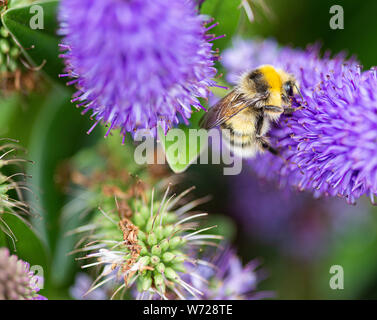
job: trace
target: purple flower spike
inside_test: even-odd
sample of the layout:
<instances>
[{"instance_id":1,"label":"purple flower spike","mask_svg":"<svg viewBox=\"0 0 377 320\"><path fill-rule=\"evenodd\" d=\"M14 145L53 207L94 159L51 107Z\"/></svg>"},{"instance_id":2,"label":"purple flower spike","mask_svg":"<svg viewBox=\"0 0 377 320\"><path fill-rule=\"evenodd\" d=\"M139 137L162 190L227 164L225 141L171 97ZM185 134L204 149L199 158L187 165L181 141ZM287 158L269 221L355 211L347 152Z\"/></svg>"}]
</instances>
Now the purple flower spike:
<instances>
[{"instance_id":1,"label":"purple flower spike","mask_svg":"<svg viewBox=\"0 0 377 320\"><path fill-rule=\"evenodd\" d=\"M291 185L303 190L313 190L316 196L324 195L345 197L349 203L354 203L356 199L365 194L370 196L372 203L377 192L377 83L376 70L362 71L355 60L346 61L343 54L330 58L329 53L321 58L315 45L304 50L298 50L287 47L279 49L276 43L270 40L259 42L237 40L235 47L223 53L223 63L229 69L228 80L232 82L243 69L235 60L242 61L242 66L248 69L267 63L282 68L295 75L299 83L303 98L298 97L295 106L303 108L294 112L291 117L283 117L270 133L272 143L280 150L281 158L267 153L251 162L262 177L278 178L281 185ZM249 60L249 65L243 65Z\"/></svg>"},{"instance_id":2,"label":"purple flower spike","mask_svg":"<svg viewBox=\"0 0 377 320\"><path fill-rule=\"evenodd\" d=\"M265 272L260 270L256 270L260 265L258 260L250 261L245 267L232 248L226 245L226 248L217 252L217 255L210 264L203 263L195 267L191 265L187 264L187 266L190 270L191 279L188 281L202 292L200 299L207 300L253 300L258 299L271 298L276 295L270 291L257 291L257 284L266 277Z\"/></svg>"},{"instance_id":3,"label":"purple flower spike","mask_svg":"<svg viewBox=\"0 0 377 320\"><path fill-rule=\"evenodd\" d=\"M27 263L19 259L14 255L10 255L8 248L0 248L0 300L48 300L45 297L38 294L40 287L40 283L43 282L43 278L35 276L30 270L30 265Z\"/></svg>"},{"instance_id":4,"label":"purple flower spike","mask_svg":"<svg viewBox=\"0 0 377 320\"><path fill-rule=\"evenodd\" d=\"M60 55L65 61L65 73L60 76L73 79L67 84L76 86L77 90L72 100L84 108L83 114L90 111L96 122L88 133L100 122L104 122L110 127L106 135L113 129L121 128L121 135L140 129L155 129L159 120L165 129L171 127L173 123L178 123L178 114L187 119L192 113L191 107L201 108L198 98L207 98L210 92L209 87L216 84L213 78L217 73L213 63L217 58L210 42L215 39L214 35L206 34L207 29L202 16L198 15L195 2L191 0L130 0L126 1L112 0L62 0L59 13L60 27L59 33L64 36L61 48L64 53Z\"/></svg>"}]
</instances>

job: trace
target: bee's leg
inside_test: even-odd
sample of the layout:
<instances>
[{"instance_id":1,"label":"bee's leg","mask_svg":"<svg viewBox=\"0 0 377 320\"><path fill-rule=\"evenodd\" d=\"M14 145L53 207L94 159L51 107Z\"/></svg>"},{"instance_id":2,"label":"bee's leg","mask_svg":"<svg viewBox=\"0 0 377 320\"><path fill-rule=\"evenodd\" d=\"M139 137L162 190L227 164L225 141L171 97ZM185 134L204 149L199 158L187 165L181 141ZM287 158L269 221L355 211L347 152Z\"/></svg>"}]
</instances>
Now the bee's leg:
<instances>
[{"instance_id":1,"label":"bee's leg","mask_svg":"<svg viewBox=\"0 0 377 320\"><path fill-rule=\"evenodd\" d=\"M296 110L297 109L290 106L286 106L288 107L284 107L284 114L287 115L292 115L293 112L296 111Z\"/></svg>"},{"instance_id":2,"label":"bee's leg","mask_svg":"<svg viewBox=\"0 0 377 320\"><path fill-rule=\"evenodd\" d=\"M256 136L259 137L261 133L262 127L263 127L264 117L263 112L261 112L257 115L256 126Z\"/></svg>"},{"instance_id":3,"label":"bee's leg","mask_svg":"<svg viewBox=\"0 0 377 320\"><path fill-rule=\"evenodd\" d=\"M271 146L271 145L267 140L267 139L262 136L257 136L257 140L259 141L260 145L264 151L265 150L266 150L270 152L274 155L279 155L279 154L278 150Z\"/></svg>"},{"instance_id":4,"label":"bee's leg","mask_svg":"<svg viewBox=\"0 0 377 320\"><path fill-rule=\"evenodd\" d=\"M274 113L283 113L284 111L285 110L281 107L272 105L266 105L263 107L264 111L268 111Z\"/></svg>"},{"instance_id":5,"label":"bee's leg","mask_svg":"<svg viewBox=\"0 0 377 320\"><path fill-rule=\"evenodd\" d=\"M267 150L273 154L276 155L280 154L279 153L275 148L273 148L265 137L261 136L261 132L263 125L264 120L264 116L263 112L261 112L257 115L256 128L256 138L263 150Z\"/></svg>"}]
</instances>

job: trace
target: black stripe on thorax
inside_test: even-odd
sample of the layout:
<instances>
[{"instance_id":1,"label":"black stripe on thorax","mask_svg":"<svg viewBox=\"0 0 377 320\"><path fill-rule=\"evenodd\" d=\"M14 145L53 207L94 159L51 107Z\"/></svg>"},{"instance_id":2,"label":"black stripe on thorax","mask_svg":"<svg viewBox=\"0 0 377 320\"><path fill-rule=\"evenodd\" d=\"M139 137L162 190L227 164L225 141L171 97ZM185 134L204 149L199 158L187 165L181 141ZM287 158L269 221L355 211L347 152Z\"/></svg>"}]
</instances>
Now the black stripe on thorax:
<instances>
[{"instance_id":1,"label":"black stripe on thorax","mask_svg":"<svg viewBox=\"0 0 377 320\"><path fill-rule=\"evenodd\" d=\"M263 74L259 71L257 70L255 70L251 72L248 77L254 83L255 89L257 93L263 94L267 92L269 88L269 86L267 82L264 78Z\"/></svg>"}]
</instances>

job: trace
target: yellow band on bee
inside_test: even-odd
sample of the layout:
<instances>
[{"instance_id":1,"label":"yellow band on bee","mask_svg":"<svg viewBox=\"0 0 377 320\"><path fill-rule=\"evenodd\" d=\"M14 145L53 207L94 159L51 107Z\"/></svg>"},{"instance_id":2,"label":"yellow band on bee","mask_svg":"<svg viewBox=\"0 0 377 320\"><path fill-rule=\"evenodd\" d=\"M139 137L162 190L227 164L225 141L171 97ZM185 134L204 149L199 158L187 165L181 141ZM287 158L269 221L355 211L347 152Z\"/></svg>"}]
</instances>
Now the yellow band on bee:
<instances>
[{"instance_id":1,"label":"yellow band on bee","mask_svg":"<svg viewBox=\"0 0 377 320\"><path fill-rule=\"evenodd\" d=\"M264 65L259 68L260 72L264 75L264 78L270 87L271 92L272 91L281 91L282 85L282 81L281 77L274 67L273 67L269 65Z\"/></svg>"}]
</instances>

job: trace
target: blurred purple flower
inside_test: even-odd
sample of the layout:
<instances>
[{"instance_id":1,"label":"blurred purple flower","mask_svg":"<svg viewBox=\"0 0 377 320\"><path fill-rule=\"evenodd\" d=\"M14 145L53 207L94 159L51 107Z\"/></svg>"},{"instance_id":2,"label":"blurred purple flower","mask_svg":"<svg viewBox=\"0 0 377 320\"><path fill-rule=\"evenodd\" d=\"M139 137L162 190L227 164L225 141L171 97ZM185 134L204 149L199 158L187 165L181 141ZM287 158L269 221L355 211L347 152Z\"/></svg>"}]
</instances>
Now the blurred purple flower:
<instances>
[{"instance_id":1,"label":"blurred purple flower","mask_svg":"<svg viewBox=\"0 0 377 320\"><path fill-rule=\"evenodd\" d=\"M30 270L30 265L27 263L19 259L14 255L10 255L8 248L0 248L0 300L47 300L46 298L38 294L40 288L39 286L43 279L34 275Z\"/></svg>"},{"instance_id":2,"label":"blurred purple flower","mask_svg":"<svg viewBox=\"0 0 377 320\"><path fill-rule=\"evenodd\" d=\"M83 114L91 110L95 123L88 133L101 121L109 125L107 136L112 129L120 128L122 136L137 129L155 129L159 120L165 129L178 121L178 113L186 120L192 113L191 107L202 108L198 98L207 98L210 92L208 87L216 85L213 78L216 74L213 61L217 59L211 41L216 40L215 35L205 33L217 24L205 28L204 18L198 14L193 0L166 1L162 0L131 0L127 1L109 0L62 0L60 6L59 16L60 24L59 34L64 36L61 48L65 53L60 55L65 61L65 73L60 76L74 79L67 84L76 86L77 90L72 100L84 107Z\"/></svg>"},{"instance_id":3,"label":"blurred purple flower","mask_svg":"<svg viewBox=\"0 0 377 320\"><path fill-rule=\"evenodd\" d=\"M356 207L348 205L339 199L329 199L315 200L308 192L295 192L287 188L281 190L273 183L266 181L262 181L249 172L245 172L237 176L229 176L231 194L230 195L231 201L229 210L240 226L244 234L261 243L273 246L286 255L303 260L314 260L330 252L331 245L342 235L352 228L353 230L368 225L371 221L367 209L361 202Z\"/></svg>"},{"instance_id":4,"label":"blurred purple flower","mask_svg":"<svg viewBox=\"0 0 377 320\"><path fill-rule=\"evenodd\" d=\"M200 299L207 300L244 300L270 298L275 295L271 292L256 291L258 283L264 278L262 272L256 270L260 264L257 260L253 260L244 267L232 248L227 248L219 251L217 257L209 264L199 264L195 267L188 265L187 267L191 269L190 273L190 283L202 292Z\"/></svg>"},{"instance_id":5,"label":"blurred purple flower","mask_svg":"<svg viewBox=\"0 0 377 320\"><path fill-rule=\"evenodd\" d=\"M363 72L354 59L346 61L343 53L331 58L328 52L321 59L318 46L309 47L305 50L294 49L287 47L279 49L275 41L269 40L259 42L238 40L232 48L225 51L223 55L223 64L229 70L228 79L232 83L241 72L268 63L294 74L299 82L304 102L298 96L294 106L298 107L301 103L304 108L295 112L292 117L283 117L275 128L270 133L272 143L281 151L282 159L267 153L251 162L262 177L278 178L281 185L292 185L302 190L313 190L316 196L325 195L345 197L349 203L354 203L356 199L365 194L369 196L373 203L377 190L377 77L375 69Z\"/></svg>"},{"instance_id":6,"label":"blurred purple flower","mask_svg":"<svg viewBox=\"0 0 377 320\"><path fill-rule=\"evenodd\" d=\"M92 289L93 280L90 276L85 273L78 273L76 276L74 285L70 289L70 293L73 298L77 300L108 300L108 295L106 291L106 287L100 287L88 293L88 291Z\"/></svg>"}]
</instances>

